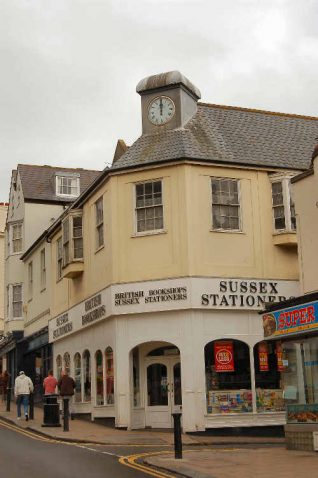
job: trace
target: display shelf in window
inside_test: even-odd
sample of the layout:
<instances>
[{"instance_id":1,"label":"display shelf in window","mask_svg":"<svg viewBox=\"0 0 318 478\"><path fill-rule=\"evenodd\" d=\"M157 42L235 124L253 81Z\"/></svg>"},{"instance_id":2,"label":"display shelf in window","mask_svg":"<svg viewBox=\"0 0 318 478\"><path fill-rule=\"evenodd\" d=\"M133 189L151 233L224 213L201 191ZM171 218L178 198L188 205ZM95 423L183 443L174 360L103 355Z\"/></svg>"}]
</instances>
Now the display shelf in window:
<instances>
[{"instance_id":1,"label":"display shelf in window","mask_svg":"<svg viewBox=\"0 0 318 478\"><path fill-rule=\"evenodd\" d=\"M207 410L208 414L217 414L240 413L245 413L252 412L252 390L220 390L218 391L209 391L207 397Z\"/></svg>"}]
</instances>

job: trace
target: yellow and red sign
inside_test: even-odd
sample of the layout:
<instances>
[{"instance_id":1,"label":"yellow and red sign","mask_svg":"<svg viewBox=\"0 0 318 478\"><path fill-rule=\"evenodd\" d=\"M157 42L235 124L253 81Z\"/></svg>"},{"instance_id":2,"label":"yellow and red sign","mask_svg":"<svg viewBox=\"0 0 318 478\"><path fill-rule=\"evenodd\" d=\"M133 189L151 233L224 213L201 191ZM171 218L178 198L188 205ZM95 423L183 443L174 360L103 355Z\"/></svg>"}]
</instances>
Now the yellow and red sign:
<instances>
[{"instance_id":1,"label":"yellow and red sign","mask_svg":"<svg viewBox=\"0 0 318 478\"><path fill-rule=\"evenodd\" d=\"M234 355L233 342L227 341L214 342L214 348L215 370L217 372L235 372L234 363Z\"/></svg>"},{"instance_id":2,"label":"yellow and red sign","mask_svg":"<svg viewBox=\"0 0 318 478\"><path fill-rule=\"evenodd\" d=\"M268 346L266 342L260 342L258 346L259 369L261 371L269 371L268 352Z\"/></svg>"}]
</instances>

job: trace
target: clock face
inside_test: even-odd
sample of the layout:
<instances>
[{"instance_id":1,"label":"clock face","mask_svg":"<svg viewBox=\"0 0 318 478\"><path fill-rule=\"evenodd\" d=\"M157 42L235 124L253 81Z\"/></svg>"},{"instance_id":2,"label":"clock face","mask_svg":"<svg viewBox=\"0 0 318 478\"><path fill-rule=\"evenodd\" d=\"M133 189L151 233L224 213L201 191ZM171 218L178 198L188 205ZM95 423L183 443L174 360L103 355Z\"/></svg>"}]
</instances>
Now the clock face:
<instances>
[{"instance_id":1,"label":"clock face","mask_svg":"<svg viewBox=\"0 0 318 478\"><path fill-rule=\"evenodd\" d=\"M164 96L160 96L152 100L149 106L148 111L148 118L151 123L157 126L163 125L170 121L173 117L175 113L175 106L173 101L168 97Z\"/></svg>"}]
</instances>

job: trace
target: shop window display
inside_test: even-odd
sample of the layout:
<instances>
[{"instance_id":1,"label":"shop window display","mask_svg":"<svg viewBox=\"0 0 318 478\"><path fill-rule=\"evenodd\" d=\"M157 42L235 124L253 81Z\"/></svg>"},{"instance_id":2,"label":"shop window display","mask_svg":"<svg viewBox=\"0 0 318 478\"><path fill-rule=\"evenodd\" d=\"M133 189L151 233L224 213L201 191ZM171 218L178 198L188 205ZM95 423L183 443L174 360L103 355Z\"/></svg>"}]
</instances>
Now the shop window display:
<instances>
[{"instance_id":1,"label":"shop window display","mask_svg":"<svg viewBox=\"0 0 318 478\"><path fill-rule=\"evenodd\" d=\"M207 404L207 414L214 414L243 413L252 412L252 397L250 371L250 364L249 349L248 345L240 341L234 340L218 340L208 343L205 347L206 394Z\"/></svg>"},{"instance_id":2,"label":"shop window display","mask_svg":"<svg viewBox=\"0 0 318 478\"><path fill-rule=\"evenodd\" d=\"M96 352L95 361L96 359L96 405L103 405L104 403L103 382L103 358L102 353L100 350Z\"/></svg>"},{"instance_id":3,"label":"shop window display","mask_svg":"<svg viewBox=\"0 0 318 478\"><path fill-rule=\"evenodd\" d=\"M87 349L83 354L83 374L84 394L84 402L90 402L91 400L91 366L90 353Z\"/></svg>"},{"instance_id":4,"label":"shop window display","mask_svg":"<svg viewBox=\"0 0 318 478\"><path fill-rule=\"evenodd\" d=\"M106 400L108 405L110 405L114 404L114 368L113 355L113 351L111 347L107 347L106 352L105 350L106 368Z\"/></svg>"},{"instance_id":5,"label":"shop window display","mask_svg":"<svg viewBox=\"0 0 318 478\"><path fill-rule=\"evenodd\" d=\"M59 379L61 378L62 366L62 359L61 355L58 355L56 358L56 369L57 379Z\"/></svg>"},{"instance_id":6,"label":"shop window display","mask_svg":"<svg viewBox=\"0 0 318 478\"><path fill-rule=\"evenodd\" d=\"M81 402L82 400L82 390L81 369L81 355L77 352L74 357L74 370L75 390L75 402Z\"/></svg>"},{"instance_id":7,"label":"shop window display","mask_svg":"<svg viewBox=\"0 0 318 478\"><path fill-rule=\"evenodd\" d=\"M67 351L64 355L63 360L63 362L65 373L66 371L69 376L70 374L70 355Z\"/></svg>"},{"instance_id":8,"label":"shop window display","mask_svg":"<svg viewBox=\"0 0 318 478\"><path fill-rule=\"evenodd\" d=\"M283 397L283 393L281 379L281 372L283 367L282 362L282 347L280 341L269 341L267 342L261 342L255 345L254 350L255 381L256 391L256 398L257 412L276 412L285 410L285 406Z\"/></svg>"}]
</instances>

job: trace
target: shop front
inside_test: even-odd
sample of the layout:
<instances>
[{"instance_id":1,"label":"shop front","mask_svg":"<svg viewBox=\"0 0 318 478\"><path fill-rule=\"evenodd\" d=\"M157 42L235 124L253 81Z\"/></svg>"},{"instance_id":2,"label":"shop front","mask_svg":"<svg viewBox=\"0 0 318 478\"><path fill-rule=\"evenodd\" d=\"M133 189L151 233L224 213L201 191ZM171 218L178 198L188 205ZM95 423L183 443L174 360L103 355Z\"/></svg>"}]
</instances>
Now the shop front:
<instances>
[{"instance_id":1,"label":"shop front","mask_svg":"<svg viewBox=\"0 0 318 478\"><path fill-rule=\"evenodd\" d=\"M238 299L243 306L231 306L233 299L226 297L217 298L211 286L216 281L182 279L121 286L107 289L79 304L49 322L49 338L53 344L55 374L59 376L63 368L67 368L76 381L75 408L76 413L89 413L92 419L108 418L113 420L116 427L135 429L147 427L158 428L172 428L172 413L181 411L184 431L198 431L210 428L285 425L285 414L282 385L281 351L275 340L264 341L261 320L256 308L257 298L250 293L250 299ZM280 289L291 285L290 290L298 284L284 284ZM205 292L210 285L210 294Z\"/></svg>"},{"instance_id":2,"label":"shop front","mask_svg":"<svg viewBox=\"0 0 318 478\"><path fill-rule=\"evenodd\" d=\"M283 395L286 411L286 422L285 431L287 447L293 449L313 450L318 447L318 294L316 293L295 298L267 308L263 316L264 335L265 339L276 340L281 350L282 384Z\"/></svg>"}]
</instances>

